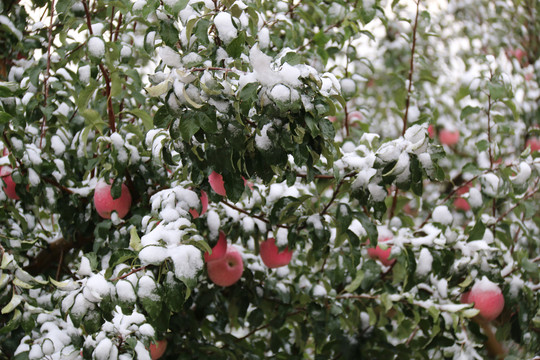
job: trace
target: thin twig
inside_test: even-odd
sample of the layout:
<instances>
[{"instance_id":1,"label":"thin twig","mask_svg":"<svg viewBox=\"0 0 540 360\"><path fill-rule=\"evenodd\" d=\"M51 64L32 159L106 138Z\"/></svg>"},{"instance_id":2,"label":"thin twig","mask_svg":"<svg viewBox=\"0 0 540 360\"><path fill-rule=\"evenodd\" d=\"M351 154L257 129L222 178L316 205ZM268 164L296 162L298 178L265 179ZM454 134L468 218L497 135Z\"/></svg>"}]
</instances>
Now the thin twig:
<instances>
[{"instance_id":1,"label":"thin twig","mask_svg":"<svg viewBox=\"0 0 540 360\"><path fill-rule=\"evenodd\" d=\"M406 102L405 107L405 112L403 118L403 126L402 135L404 135L406 131L407 127L409 106L410 104L410 100L412 88L412 80L414 69L414 57L416 44L417 32L418 20L419 12L420 0L418 0L416 4L417 4L415 19L415 22L413 28L413 36L411 53L409 74L408 75L408 86Z\"/></svg>"},{"instance_id":2,"label":"thin twig","mask_svg":"<svg viewBox=\"0 0 540 360\"><path fill-rule=\"evenodd\" d=\"M123 279L133 274L146 269L147 267L148 266L144 266L134 269L127 273L121 276L114 278L110 280L112 282L117 281L121 279Z\"/></svg>"},{"instance_id":3,"label":"thin twig","mask_svg":"<svg viewBox=\"0 0 540 360\"><path fill-rule=\"evenodd\" d=\"M271 323L267 323L267 324L260 326L254 329L247 334L241 337L236 339L236 342L239 342L249 337L255 333L271 326ZM295 311L286 315L286 317L290 317L296 315L305 311L305 309L299 309Z\"/></svg>"},{"instance_id":4,"label":"thin twig","mask_svg":"<svg viewBox=\"0 0 540 360\"><path fill-rule=\"evenodd\" d=\"M268 224L272 223L266 218L264 216L252 214L249 212L230 203L225 200L221 200L221 203L237 211L262 221ZM286 225L278 224L277 223L277 227L289 229L290 227Z\"/></svg>"},{"instance_id":5,"label":"thin twig","mask_svg":"<svg viewBox=\"0 0 540 360\"><path fill-rule=\"evenodd\" d=\"M357 174L357 171L346 174L342 179L341 179L333 193L332 197L320 213L320 216L324 215L335 200L338 194L341 187L344 183L346 179L353 176Z\"/></svg>"},{"instance_id":6,"label":"thin twig","mask_svg":"<svg viewBox=\"0 0 540 360\"><path fill-rule=\"evenodd\" d=\"M47 62L46 73L44 77L44 105L46 108L49 92L48 80L50 76L51 57L52 37L52 33L53 23L55 4L55 0L52 0L51 4L50 15L50 25L48 29L48 37L47 58ZM44 111L43 117L43 121L41 125L40 146L40 150L42 147L43 140L47 119L45 112Z\"/></svg>"}]
</instances>

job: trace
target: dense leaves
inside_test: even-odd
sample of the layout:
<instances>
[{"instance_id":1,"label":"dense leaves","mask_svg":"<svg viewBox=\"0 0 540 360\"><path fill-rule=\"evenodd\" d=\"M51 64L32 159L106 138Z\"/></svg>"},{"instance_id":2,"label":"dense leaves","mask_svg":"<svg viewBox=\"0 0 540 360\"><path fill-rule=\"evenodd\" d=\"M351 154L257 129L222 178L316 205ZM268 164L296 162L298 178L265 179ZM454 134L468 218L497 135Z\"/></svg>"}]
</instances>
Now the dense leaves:
<instances>
[{"instance_id":1,"label":"dense leaves","mask_svg":"<svg viewBox=\"0 0 540 360\"><path fill-rule=\"evenodd\" d=\"M0 178L0 359L149 359L149 345L165 338L168 345L164 359L305 359L358 358L481 359L489 356L519 359L538 356L540 340L539 252L540 214L538 209L540 56L540 5L532 1L480 1L475 3L383 1L329 1L59 0L25 2L5 1L0 4ZM215 285L208 277L203 255L215 246L222 231L229 245L242 253L244 268L241 279L228 288ZM125 184L133 201L126 216L104 219L96 212L94 190L100 179L111 184L111 199L119 199ZM479 283L502 290L505 304L501 315L487 323L465 294ZM280 250L289 248L295 253L289 265L269 270L259 258L259 244L272 236Z\"/></svg>"}]
</instances>

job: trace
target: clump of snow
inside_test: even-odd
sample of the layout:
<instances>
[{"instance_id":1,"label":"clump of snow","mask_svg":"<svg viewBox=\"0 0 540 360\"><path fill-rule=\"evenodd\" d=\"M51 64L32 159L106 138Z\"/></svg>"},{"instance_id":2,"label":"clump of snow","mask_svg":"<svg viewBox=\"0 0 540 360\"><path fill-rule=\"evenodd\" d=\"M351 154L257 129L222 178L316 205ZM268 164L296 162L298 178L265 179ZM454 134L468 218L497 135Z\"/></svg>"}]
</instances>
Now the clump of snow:
<instances>
[{"instance_id":1,"label":"clump of snow","mask_svg":"<svg viewBox=\"0 0 540 360\"><path fill-rule=\"evenodd\" d=\"M318 284L314 286L312 290L314 298L315 297L323 297L327 296L327 292L325 288L321 285Z\"/></svg>"},{"instance_id":2,"label":"clump of snow","mask_svg":"<svg viewBox=\"0 0 540 360\"><path fill-rule=\"evenodd\" d=\"M171 48L167 46L162 47L158 49L158 54L166 65L173 68L180 68L182 65L181 57L179 53Z\"/></svg>"},{"instance_id":3,"label":"clump of snow","mask_svg":"<svg viewBox=\"0 0 540 360\"><path fill-rule=\"evenodd\" d=\"M221 40L227 45L238 36L238 32L236 28L233 23L232 18L230 14L226 12L219 12L216 16L214 20L215 25L218 31L218 34Z\"/></svg>"},{"instance_id":4,"label":"clump of snow","mask_svg":"<svg viewBox=\"0 0 540 360\"><path fill-rule=\"evenodd\" d=\"M91 56L98 58L102 58L105 54L105 42L99 37L94 36L89 39L87 45Z\"/></svg>"},{"instance_id":5,"label":"clump of snow","mask_svg":"<svg viewBox=\"0 0 540 360\"><path fill-rule=\"evenodd\" d=\"M501 291L498 285L492 282L485 276L483 276L481 280L475 282L475 283L471 289L471 292L497 292L501 293Z\"/></svg>"},{"instance_id":6,"label":"clump of snow","mask_svg":"<svg viewBox=\"0 0 540 360\"><path fill-rule=\"evenodd\" d=\"M204 265L201 251L192 245L182 245L170 250L170 256L174 264L175 268L175 276L179 279L190 279L195 277L198 271L200 271Z\"/></svg>"},{"instance_id":7,"label":"clump of snow","mask_svg":"<svg viewBox=\"0 0 540 360\"><path fill-rule=\"evenodd\" d=\"M482 185L482 189L485 194L489 196L496 197L498 194L499 190L502 180L496 175L492 173L487 173L489 174L484 174L480 179L480 181Z\"/></svg>"},{"instance_id":8,"label":"clump of snow","mask_svg":"<svg viewBox=\"0 0 540 360\"><path fill-rule=\"evenodd\" d=\"M262 129L261 130L261 134L256 134L255 137L255 144L258 149L266 151L270 149L272 145L272 142L268 136L268 131L271 127L272 125L273 124L269 123L265 125L264 125Z\"/></svg>"},{"instance_id":9,"label":"clump of snow","mask_svg":"<svg viewBox=\"0 0 540 360\"><path fill-rule=\"evenodd\" d=\"M521 162L519 166L519 170L516 176L509 177L514 184L519 185L523 185L528 180L531 175L532 171L530 167L527 163L523 162Z\"/></svg>"},{"instance_id":10,"label":"clump of snow","mask_svg":"<svg viewBox=\"0 0 540 360\"><path fill-rule=\"evenodd\" d=\"M433 256L431 255L430 251L426 248L422 248L418 259L417 262L416 274L421 275L419 276L424 276L430 273L432 269Z\"/></svg>"},{"instance_id":11,"label":"clump of snow","mask_svg":"<svg viewBox=\"0 0 540 360\"><path fill-rule=\"evenodd\" d=\"M434 221L440 223L444 225L451 225L453 221L453 217L447 206L441 205L436 207L433 211L432 217Z\"/></svg>"},{"instance_id":12,"label":"clump of snow","mask_svg":"<svg viewBox=\"0 0 540 360\"><path fill-rule=\"evenodd\" d=\"M481 193L478 189L474 188L469 189L468 197L468 201L472 208L478 208L483 205L483 201Z\"/></svg>"}]
</instances>

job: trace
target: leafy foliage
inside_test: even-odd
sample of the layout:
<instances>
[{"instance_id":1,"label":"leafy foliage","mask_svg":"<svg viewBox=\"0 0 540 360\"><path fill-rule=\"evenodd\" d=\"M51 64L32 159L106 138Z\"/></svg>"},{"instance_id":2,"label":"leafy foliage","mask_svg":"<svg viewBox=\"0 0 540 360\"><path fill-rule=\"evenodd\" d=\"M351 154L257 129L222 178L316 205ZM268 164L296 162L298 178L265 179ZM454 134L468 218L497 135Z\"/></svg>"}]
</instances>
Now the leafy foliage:
<instances>
[{"instance_id":1,"label":"leafy foliage","mask_svg":"<svg viewBox=\"0 0 540 360\"><path fill-rule=\"evenodd\" d=\"M539 241L540 217L538 206L540 155L538 148L540 74L539 5L531 0L479 1L474 7L451 2L319 1L56 0L27 2L3 1L0 6L0 141L2 145L0 206L0 359L149 359L149 345L165 338L168 344L164 359L225 359L436 358L532 357L540 351ZM239 283L222 288L209 281L202 256L217 242L220 230L243 253L244 271ZM487 323L472 304L461 303L461 297L483 276L502 289L506 306L496 321ZM111 197L118 199L125 183L133 200L128 216L102 219L94 209L93 190L100 179L112 183ZM271 237L295 253L289 266L267 269L259 258L259 243ZM214 172L222 176L226 196L220 195L208 177ZM382 251L392 249L386 263L371 257L368 249ZM452 143L441 136L446 130L455 135Z\"/></svg>"}]
</instances>

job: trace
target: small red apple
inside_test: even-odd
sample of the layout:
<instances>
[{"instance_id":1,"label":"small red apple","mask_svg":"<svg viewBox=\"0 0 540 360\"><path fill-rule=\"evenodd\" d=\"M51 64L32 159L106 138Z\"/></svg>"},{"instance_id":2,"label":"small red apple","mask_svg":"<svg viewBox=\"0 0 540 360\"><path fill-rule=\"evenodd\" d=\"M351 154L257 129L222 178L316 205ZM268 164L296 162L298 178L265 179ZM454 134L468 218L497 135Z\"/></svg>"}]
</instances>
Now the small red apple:
<instances>
[{"instance_id":1,"label":"small red apple","mask_svg":"<svg viewBox=\"0 0 540 360\"><path fill-rule=\"evenodd\" d=\"M536 138L529 138L526 142L525 148L526 147L530 147L531 150L531 154L533 152L540 151L540 139Z\"/></svg>"},{"instance_id":2,"label":"small red apple","mask_svg":"<svg viewBox=\"0 0 540 360\"><path fill-rule=\"evenodd\" d=\"M468 296L464 295L468 293L462 294L462 302L470 303L474 303L474 308L478 309L480 317L487 321L491 321L497 318L504 308L504 297L500 288L485 277L481 280L476 282L469 292Z\"/></svg>"},{"instance_id":3,"label":"small red apple","mask_svg":"<svg viewBox=\"0 0 540 360\"><path fill-rule=\"evenodd\" d=\"M213 191L220 195L225 197L226 195L226 191L224 187L224 181L222 175L214 171L208 177L210 185Z\"/></svg>"},{"instance_id":4,"label":"small red apple","mask_svg":"<svg viewBox=\"0 0 540 360\"><path fill-rule=\"evenodd\" d=\"M3 179L4 185L2 188L7 197L11 199L18 200L20 199L15 190L16 185L11 176L12 168L9 166L4 166L0 167L0 177L2 181Z\"/></svg>"},{"instance_id":5,"label":"small red apple","mask_svg":"<svg viewBox=\"0 0 540 360\"><path fill-rule=\"evenodd\" d=\"M163 339L156 343L154 342L150 344L149 349L150 355L152 360L156 360L162 357L166 350L167 346L167 340Z\"/></svg>"},{"instance_id":6,"label":"small red apple","mask_svg":"<svg viewBox=\"0 0 540 360\"><path fill-rule=\"evenodd\" d=\"M285 249L280 252L276 244L274 238L270 238L260 244L260 255L263 262L267 267L271 268L275 268L283 266L288 265L292 258L293 252L286 247Z\"/></svg>"},{"instance_id":7,"label":"small red apple","mask_svg":"<svg viewBox=\"0 0 540 360\"><path fill-rule=\"evenodd\" d=\"M130 193L126 185L122 183L121 190L121 196L114 200L111 194L111 186L101 179L95 187L94 196L94 204L97 211L100 216L105 219L110 219L112 211L116 211L119 217L122 218L129 212L132 200Z\"/></svg>"},{"instance_id":8,"label":"small red apple","mask_svg":"<svg viewBox=\"0 0 540 360\"><path fill-rule=\"evenodd\" d=\"M439 139L442 144L449 145L454 145L458 143L460 136L459 130L453 131L442 129L439 133Z\"/></svg>"},{"instance_id":9,"label":"small red apple","mask_svg":"<svg viewBox=\"0 0 540 360\"><path fill-rule=\"evenodd\" d=\"M435 129L433 125L431 124L429 124L427 129L429 137L432 138L434 138L435 134Z\"/></svg>"},{"instance_id":10,"label":"small red apple","mask_svg":"<svg viewBox=\"0 0 540 360\"><path fill-rule=\"evenodd\" d=\"M233 246L229 246L224 256L216 260L210 261L207 264L207 270L210 280L217 285L225 287L230 286L237 282L242 276L244 266L242 256L238 250Z\"/></svg>"},{"instance_id":11,"label":"small red apple","mask_svg":"<svg viewBox=\"0 0 540 360\"><path fill-rule=\"evenodd\" d=\"M456 209L466 211L470 210L470 204L464 198L460 197L459 197L454 200L453 204Z\"/></svg>"},{"instance_id":12,"label":"small red apple","mask_svg":"<svg viewBox=\"0 0 540 360\"><path fill-rule=\"evenodd\" d=\"M202 206L200 215L196 209L190 209L189 211L193 218L195 219L205 214L208 208L208 197L205 191L201 190L201 192L200 201Z\"/></svg>"},{"instance_id":13,"label":"small red apple","mask_svg":"<svg viewBox=\"0 0 540 360\"><path fill-rule=\"evenodd\" d=\"M212 249L212 253L210 254L207 252L204 253L204 258L206 262L208 262L218 260L222 258L225 254L227 250L227 242L226 237L224 232L220 231L218 241L214 247Z\"/></svg>"},{"instance_id":14,"label":"small red apple","mask_svg":"<svg viewBox=\"0 0 540 360\"><path fill-rule=\"evenodd\" d=\"M391 252L391 246L390 246L385 250L384 250L377 245L375 248L368 248L367 252L369 256L373 259L377 260L378 259L383 265L388 266L392 265L395 261L395 259L389 259ZM387 241L391 239L392 238L380 238L379 240L378 238L378 243L386 242ZM368 243L369 245L369 241L368 239Z\"/></svg>"}]
</instances>

